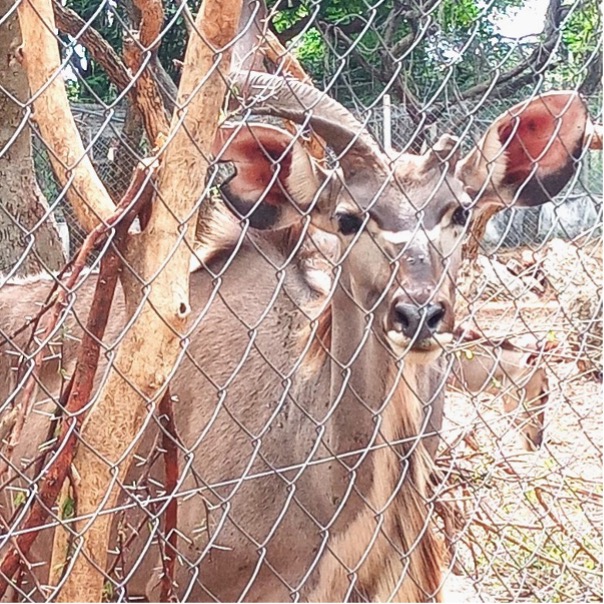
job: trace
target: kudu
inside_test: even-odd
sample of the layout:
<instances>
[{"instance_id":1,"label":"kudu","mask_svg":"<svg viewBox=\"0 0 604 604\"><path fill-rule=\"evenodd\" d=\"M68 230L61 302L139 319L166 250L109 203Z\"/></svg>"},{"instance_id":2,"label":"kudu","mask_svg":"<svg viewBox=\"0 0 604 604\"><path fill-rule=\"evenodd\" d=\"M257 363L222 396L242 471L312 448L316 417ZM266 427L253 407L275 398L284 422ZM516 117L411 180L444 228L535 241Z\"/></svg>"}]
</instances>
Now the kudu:
<instances>
[{"instance_id":1,"label":"kudu","mask_svg":"<svg viewBox=\"0 0 604 604\"><path fill-rule=\"evenodd\" d=\"M575 94L554 94L533 100L524 110L501 117L467 156L458 161L455 140L446 136L425 155L387 157L348 110L312 87L266 75L251 74L243 88L259 99L254 112L270 114L312 127L337 155L338 169L316 165L296 139L279 128L264 125L224 126L216 143L216 159L234 164L235 176L221 187L225 201L246 223L217 212L210 232L218 233L220 253L204 255L203 267L191 274L191 303L195 314L182 361L171 381L176 425L182 445L177 579L179 599L281 601L294 597L314 601L440 601L442 552L433 531L428 476L431 465L420 438L432 419L423 415L420 399L431 389L429 365L452 335L455 276L470 215L488 203L531 205L543 202L559 190L572 174L586 119L585 107ZM72 371L78 337L89 306L94 278L90 277L73 294L73 307L64 325L60 362L55 355L40 371L40 401L28 419L13 461L17 466L36 456L54 407L43 395L55 397L63 373ZM123 571L130 595L144 593L156 600L161 567L154 538L158 527L145 494L135 493L145 469L140 464L130 469L121 501L138 500L127 515L128 526L137 527L139 535L126 550ZM330 295L318 293L297 254L309 218L318 230L335 235L339 249ZM1 333L12 334L25 318L37 312L51 285L44 279L0 288ZM4 400L15 385L5 386L27 337L21 333L2 357L0 386ZM103 345L112 351L127 321L123 300L118 296ZM138 452L143 459L153 454L157 422L150 421ZM31 558L48 561L51 530L43 530ZM162 480L162 462L154 463L147 489ZM12 515L13 497L6 489L5 519ZM31 466L20 482L28 486L35 477ZM47 564L34 571L44 582Z\"/></svg>"},{"instance_id":2,"label":"kudu","mask_svg":"<svg viewBox=\"0 0 604 604\"><path fill-rule=\"evenodd\" d=\"M542 445L544 433L545 415L550 390L549 381L543 362L548 357L543 354L552 347L540 344L536 338L527 338L517 344L507 339L495 341L486 339L475 332L466 332L460 340L464 343L450 358L448 364L450 372L448 382L453 388L462 392L478 395L487 393L502 403L504 412L516 428L522 445L528 451L535 451Z\"/></svg>"}]
</instances>

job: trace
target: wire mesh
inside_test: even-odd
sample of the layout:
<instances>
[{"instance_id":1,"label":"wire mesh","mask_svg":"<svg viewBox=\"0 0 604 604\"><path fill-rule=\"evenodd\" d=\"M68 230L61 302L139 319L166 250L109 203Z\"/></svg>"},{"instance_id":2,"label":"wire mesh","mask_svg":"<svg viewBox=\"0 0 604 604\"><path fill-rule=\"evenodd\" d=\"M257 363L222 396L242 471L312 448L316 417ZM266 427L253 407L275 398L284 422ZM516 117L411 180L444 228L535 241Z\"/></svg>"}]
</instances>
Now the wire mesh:
<instances>
[{"instance_id":1,"label":"wire mesh","mask_svg":"<svg viewBox=\"0 0 604 604\"><path fill-rule=\"evenodd\" d=\"M243 0L237 36L215 43L230 28L224 14L239 14L236 0L193 2L0 0L0 102L7 124L0 129L0 586L17 602L76 597L107 601L422 601L581 602L602 600L602 156L590 127L602 122L602 37L600 8L593 2L365 1ZM60 50L60 63L35 84L35 66L52 60L30 35L39 22ZM62 94L70 105L65 120L43 103ZM204 122L194 100L202 95L206 105L221 104L220 112ZM201 50L184 56L202 38ZM479 221L491 211L484 233Z\"/></svg>"}]
</instances>

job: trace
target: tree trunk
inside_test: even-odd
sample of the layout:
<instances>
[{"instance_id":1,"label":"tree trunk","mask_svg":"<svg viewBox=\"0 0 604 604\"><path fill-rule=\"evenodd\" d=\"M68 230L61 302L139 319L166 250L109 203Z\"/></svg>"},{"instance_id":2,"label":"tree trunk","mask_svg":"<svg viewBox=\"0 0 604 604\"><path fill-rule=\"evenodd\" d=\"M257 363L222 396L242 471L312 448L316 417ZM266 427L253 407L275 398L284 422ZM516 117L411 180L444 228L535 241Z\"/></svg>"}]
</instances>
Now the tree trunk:
<instances>
[{"instance_id":1,"label":"tree trunk","mask_svg":"<svg viewBox=\"0 0 604 604\"><path fill-rule=\"evenodd\" d=\"M48 204L38 185L35 175L32 150L31 131L24 119L25 112L9 95L24 103L29 99L29 90L27 76L13 54L22 43L16 11L0 25L0 112L2 118L0 122L0 273L7 273L16 268L16 273L21 275L59 269L64 263L65 259L56 223L51 213L44 219ZM0 0L0 15L6 15L14 4L13 0Z\"/></svg>"}]
</instances>

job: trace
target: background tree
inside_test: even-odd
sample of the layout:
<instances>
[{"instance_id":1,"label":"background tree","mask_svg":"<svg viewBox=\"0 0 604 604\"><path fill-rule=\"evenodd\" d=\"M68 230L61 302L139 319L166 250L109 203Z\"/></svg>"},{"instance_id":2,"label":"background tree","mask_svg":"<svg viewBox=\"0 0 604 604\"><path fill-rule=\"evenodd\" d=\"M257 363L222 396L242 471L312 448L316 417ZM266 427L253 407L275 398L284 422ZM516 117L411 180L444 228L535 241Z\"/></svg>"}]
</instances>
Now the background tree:
<instances>
[{"instance_id":1,"label":"background tree","mask_svg":"<svg viewBox=\"0 0 604 604\"><path fill-rule=\"evenodd\" d=\"M542 34L524 39L506 39L497 28L497 21L526 4L526 0L496 0L486 3L475 0L434 0L412 1L388 0L371 9L363 0L325 0L318 5L307 0L297 0L276 11L272 24L283 43L296 42L298 55L317 80L331 77L338 62L346 64L346 70L354 74L355 86L349 92L367 107L373 95L364 91L378 87L371 85L375 80L398 95L410 94L407 100L432 98L436 101L448 97L448 103L477 97L482 91L479 84L495 81L494 94L502 97L516 92L553 70L568 83L580 83L585 76L586 57L596 49L601 26L599 11L595 0L563 2L559 0L550 0L547 7Z\"/></svg>"},{"instance_id":2,"label":"background tree","mask_svg":"<svg viewBox=\"0 0 604 604\"><path fill-rule=\"evenodd\" d=\"M28 114L21 104L29 98L29 89L26 75L16 58L16 52L21 42L20 32L15 10L10 16L8 12L14 5L13 0L0 0L0 15L8 15L8 19L0 29L0 113L2 117L0 126L0 273L6 273L16 268L16 274L36 273L43 269L56 270L61 267L65 260L56 224L47 202L38 185L34 171L31 132L28 122Z\"/></svg>"},{"instance_id":3,"label":"background tree","mask_svg":"<svg viewBox=\"0 0 604 604\"><path fill-rule=\"evenodd\" d=\"M494 115L511 99L531 94L537 85L542 90L554 87L578 87L586 94L594 94L598 89L601 72L601 53L598 45L601 29L600 10L595 0L548 0L542 33L522 38L505 38L497 23L527 4L527 0L389 0L377 3L364 0L267 0L271 15L269 25L284 45L292 45L304 68L320 86L329 87L338 100L361 111L371 108L388 91L397 105L404 106L417 128L416 148L424 141L426 128L437 120L451 126L447 121L451 112L464 119L464 104L471 103L474 110L487 101ZM69 0L69 6L95 27L115 49L119 50L128 36L127 27L137 28L130 2L109 4L96 0ZM164 75L162 89L168 89L170 80L178 83L180 64L188 33L181 0L166 1L166 22L175 23L164 36L154 69L156 76ZM108 103L115 98L115 92L86 50L74 59L74 68L79 75L78 98L82 100L96 97ZM189 4L190 11L196 14L197 2Z\"/></svg>"}]
</instances>

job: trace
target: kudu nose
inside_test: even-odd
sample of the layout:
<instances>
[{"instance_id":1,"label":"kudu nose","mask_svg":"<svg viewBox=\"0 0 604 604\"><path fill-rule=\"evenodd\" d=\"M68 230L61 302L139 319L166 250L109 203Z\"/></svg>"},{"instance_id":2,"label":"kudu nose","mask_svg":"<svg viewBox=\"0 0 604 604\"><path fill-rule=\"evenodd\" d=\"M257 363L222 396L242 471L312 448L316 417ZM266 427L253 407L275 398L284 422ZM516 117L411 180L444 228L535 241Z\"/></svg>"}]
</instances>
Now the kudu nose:
<instances>
[{"instance_id":1,"label":"kudu nose","mask_svg":"<svg viewBox=\"0 0 604 604\"><path fill-rule=\"evenodd\" d=\"M541 447L543 443L543 431L541 430L534 434L530 440L531 448L531 450L535 451L541 448Z\"/></svg>"},{"instance_id":2,"label":"kudu nose","mask_svg":"<svg viewBox=\"0 0 604 604\"><path fill-rule=\"evenodd\" d=\"M399 303L394 306L393 313L393 324L408 338L416 338L417 341L423 340L433 335L441 324L445 316L445 306L439 303L431 303L423 307L419 307L415 305L406 303Z\"/></svg>"}]
</instances>

